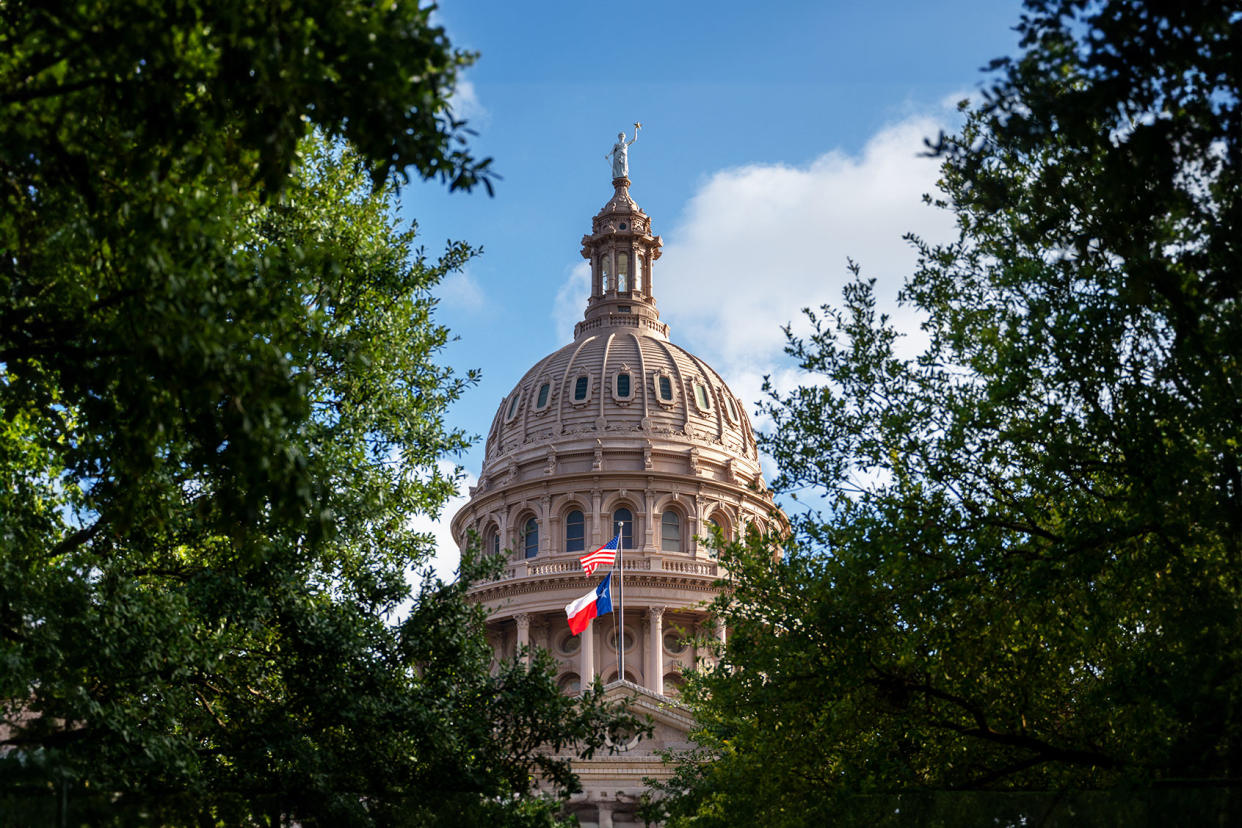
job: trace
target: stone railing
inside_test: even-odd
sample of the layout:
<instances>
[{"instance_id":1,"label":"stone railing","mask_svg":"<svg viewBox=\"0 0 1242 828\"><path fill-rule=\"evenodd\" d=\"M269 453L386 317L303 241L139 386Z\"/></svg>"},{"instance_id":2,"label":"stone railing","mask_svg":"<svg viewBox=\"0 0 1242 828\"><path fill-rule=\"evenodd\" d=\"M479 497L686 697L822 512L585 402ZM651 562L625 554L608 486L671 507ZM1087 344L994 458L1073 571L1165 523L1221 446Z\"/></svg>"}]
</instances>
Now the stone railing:
<instances>
[{"instance_id":1,"label":"stone railing","mask_svg":"<svg viewBox=\"0 0 1242 828\"><path fill-rule=\"evenodd\" d=\"M717 573L717 566L714 562L692 561L664 560L661 567L664 571L688 574L705 575L715 577Z\"/></svg>"},{"instance_id":2,"label":"stone railing","mask_svg":"<svg viewBox=\"0 0 1242 828\"><path fill-rule=\"evenodd\" d=\"M655 570L671 573L717 577L719 573L718 566L714 561L665 559L635 556L624 558L624 572L647 572ZM524 560L510 563L496 579L479 583L494 583L519 578L555 575L583 575L577 556L563 560L534 562Z\"/></svg>"}]
</instances>

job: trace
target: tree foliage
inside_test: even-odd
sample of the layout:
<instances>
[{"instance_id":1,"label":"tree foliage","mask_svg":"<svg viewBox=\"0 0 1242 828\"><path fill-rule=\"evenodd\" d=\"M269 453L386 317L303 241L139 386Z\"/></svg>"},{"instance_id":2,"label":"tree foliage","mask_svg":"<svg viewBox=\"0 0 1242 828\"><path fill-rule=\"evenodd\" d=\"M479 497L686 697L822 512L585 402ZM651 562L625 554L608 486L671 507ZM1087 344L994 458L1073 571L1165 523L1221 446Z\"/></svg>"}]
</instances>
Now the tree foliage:
<instances>
[{"instance_id":1,"label":"tree foliage","mask_svg":"<svg viewBox=\"0 0 1242 828\"><path fill-rule=\"evenodd\" d=\"M699 751L666 789L671 824L805 824L814 818L904 821L919 802L920 824L981 822L1005 810L1011 820L1059 816L1114 825L1119 814L1155 819L1164 807L1176 822L1238 818L1235 789L1242 780L1242 277L1242 132L1237 51L1242 15L1228 4L1031 0L1021 24L1023 54L994 64L996 80L959 135L941 138L943 205L958 217L958 240L938 246L914 239L921 261L901 296L924 315L928 347L914 360L899 356L896 333L877 309L872 283L856 275L840 306L810 314L812 334L788 341L809 382L767 405L775 424L765 443L781 468L775 487L823 507L795 515L796 537L784 560L775 563L763 538L726 550L735 588L719 601L732 633L722 668L702 675L692 690L702 725ZM1124 790L1146 791L1132 797L1080 792Z\"/></svg>"},{"instance_id":2,"label":"tree foliage","mask_svg":"<svg viewBox=\"0 0 1242 828\"><path fill-rule=\"evenodd\" d=\"M444 408L472 381L435 363L448 332L434 321L431 287L474 253L455 243L437 260L426 260L394 213L395 179L407 170L465 189L486 181L487 162L471 158L447 103L457 69L467 62L417 3L180 4L88 2L0 6L0 659L0 810L20 823L49 824L56 812L78 824L526 824L548 824L574 776L542 748L599 749L606 733L638 725L590 691L575 702L558 693L546 664L493 666L479 611L463 595L489 568L468 557L452 585L427 577L412 595L406 574L425 564L432 540L411 530L412 515L438 513L456 482L438 463L465 444L443 421ZM530 796L536 775L546 779L552 799Z\"/></svg>"}]
</instances>

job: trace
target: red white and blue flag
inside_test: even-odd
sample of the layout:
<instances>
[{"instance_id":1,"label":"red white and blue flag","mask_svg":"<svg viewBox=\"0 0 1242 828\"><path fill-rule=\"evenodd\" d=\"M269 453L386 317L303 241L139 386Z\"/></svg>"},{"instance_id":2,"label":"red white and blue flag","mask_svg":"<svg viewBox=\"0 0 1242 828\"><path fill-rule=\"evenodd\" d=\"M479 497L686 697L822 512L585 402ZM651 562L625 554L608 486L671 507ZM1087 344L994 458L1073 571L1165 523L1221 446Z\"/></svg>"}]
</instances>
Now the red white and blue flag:
<instances>
[{"instance_id":1,"label":"red white and blue flag","mask_svg":"<svg viewBox=\"0 0 1242 828\"><path fill-rule=\"evenodd\" d=\"M603 546L581 558L580 562L586 574L591 575L599 565L613 566L620 536L619 534Z\"/></svg>"},{"instance_id":2,"label":"red white and blue flag","mask_svg":"<svg viewBox=\"0 0 1242 828\"><path fill-rule=\"evenodd\" d=\"M592 591L570 603L566 609L570 630L573 635L578 635L588 627L592 618L607 614L612 611L611 592L610 588L611 576L611 571Z\"/></svg>"}]
</instances>

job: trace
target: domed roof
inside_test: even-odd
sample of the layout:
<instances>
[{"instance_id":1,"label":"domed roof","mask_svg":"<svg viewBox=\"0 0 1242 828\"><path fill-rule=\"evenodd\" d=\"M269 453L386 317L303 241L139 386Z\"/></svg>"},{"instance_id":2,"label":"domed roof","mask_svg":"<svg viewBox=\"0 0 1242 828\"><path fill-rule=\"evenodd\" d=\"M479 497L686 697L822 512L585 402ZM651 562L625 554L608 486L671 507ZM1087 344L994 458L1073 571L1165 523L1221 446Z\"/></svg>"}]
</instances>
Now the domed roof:
<instances>
[{"instance_id":1,"label":"domed roof","mask_svg":"<svg viewBox=\"0 0 1242 828\"><path fill-rule=\"evenodd\" d=\"M642 437L663 443L678 442L710 445L749 463L748 476L758 475L758 457L753 432L742 404L716 372L700 359L656 333L641 327L610 325L584 335L539 361L502 401L488 436L483 472L486 476L507 456L524 447L581 442L583 438Z\"/></svg>"},{"instance_id":2,"label":"domed roof","mask_svg":"<svg viewBox=\"0 0 1242 828\"><path fill-rule=\"evenodd\" d=\"M757 447L743 405L714 370L701 360L668 340L668 326L660 321L653 290L653 262L661 256L662 239L651 234L651 221L629 195L630 180L624 176L613 179L614 194L592 220L592 233L582 238L582 255L591 262L591 290L583 320L576 325L574 341L539 361L501 402L488 436L482 478L496 479L511 461L529 462L533 452L557 454L612 450L632 437L650 452L708 453L715 464L726 467L728 477L746 482L760 480Z\"/></svg>"}]
</instances>

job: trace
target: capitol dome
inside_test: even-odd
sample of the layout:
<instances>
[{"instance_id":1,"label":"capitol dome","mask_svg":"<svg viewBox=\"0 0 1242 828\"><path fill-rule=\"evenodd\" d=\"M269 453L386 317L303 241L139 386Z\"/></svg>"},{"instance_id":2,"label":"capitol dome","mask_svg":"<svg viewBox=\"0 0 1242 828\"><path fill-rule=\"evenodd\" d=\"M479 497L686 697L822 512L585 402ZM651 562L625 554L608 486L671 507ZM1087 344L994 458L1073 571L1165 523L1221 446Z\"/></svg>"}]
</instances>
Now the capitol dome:
<instances>
[{"instance_id":1,"label":"capitol dome","mask_svg":"<svg viewBox=\"0 0 1242 828\"><path fill-rule=\"evenodd\" d=\"M670 341L668 326L659 320L653 264L660 258L662 239L652 234L650 220L629 195L630 180L624 174L613 179L614 194L594 218L580 250L591 265L591 293L573 341L537 362L499 403L487 438L484 464L467 504L452 518L452 534L463 551L476 538L485 552L506 559L499 578L472 586L470 598L488 608L488 636L497 660L513 659L537 645L556 659L558 684L569 694L600 677L610 692L627 695L656 722L655 737L623 747L622 754L573 762L586 790L570 804L585 826L633 815L633 804L643 792L641 778L667 776L658 751L686 746L692 719L676 699L684 671L715 655L709 643L727 635L707 611L721 573L705 538L718 529L727 539L753 525L762 530L783 518L763 484L754 435L743 404L708 364ZM578 636L568 629L565 607L597 585L608 568L588 576L578 560L616 536L621 548L611 576L614 612L596 619Z\"/></svg>"}]
</instances>

